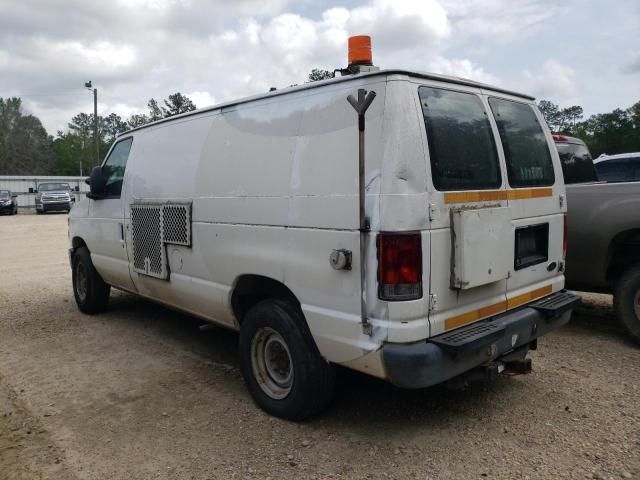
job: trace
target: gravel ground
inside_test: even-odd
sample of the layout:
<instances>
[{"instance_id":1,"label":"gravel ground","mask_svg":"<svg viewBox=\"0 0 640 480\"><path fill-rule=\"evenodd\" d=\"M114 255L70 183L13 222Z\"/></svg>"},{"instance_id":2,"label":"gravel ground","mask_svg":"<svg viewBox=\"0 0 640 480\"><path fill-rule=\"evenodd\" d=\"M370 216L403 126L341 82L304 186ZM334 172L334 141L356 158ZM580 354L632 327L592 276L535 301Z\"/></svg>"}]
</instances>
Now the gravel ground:
<instances>
[{"instance_id":1,"label":"gravel ground","mask_svg":"<svg viewBox=\"0 0 640 480\"><path fill-rule=\"evenodd\" d=\"M529 375L508 377L461 392L437 387L419 391L403 391L354 372L339 370L337 398L331 410L320 418L299 425L269 417L254 406L243 384L237 362L236 335L220 328L201 332L197 320L124 293L113 293L110 311L96 317L79 313L73 300L67 256L66 215L0 217L0 479L83 479L372 478L471 479L640 478L640 349L630 342L614 320L610 296L585 294L585 303L566 327L542 339L533 355L534 372Z\"/></svg>"}]
</instances>

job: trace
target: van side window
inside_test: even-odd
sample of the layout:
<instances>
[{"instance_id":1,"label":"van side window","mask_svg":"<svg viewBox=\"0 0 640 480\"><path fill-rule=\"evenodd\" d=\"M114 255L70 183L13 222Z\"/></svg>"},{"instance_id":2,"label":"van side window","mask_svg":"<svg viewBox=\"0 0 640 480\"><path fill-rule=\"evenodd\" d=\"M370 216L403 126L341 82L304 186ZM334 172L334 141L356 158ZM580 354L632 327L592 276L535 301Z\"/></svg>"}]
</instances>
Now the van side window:
<instances>
[{"instance_id":1,"label":"van side window","mask_svg":"<svg viewBox=\"0 0 640 480\"><path fill-rule=\"evenodd\" d=\"M453 91L428 87L419 87L419 94L425 122L432 170L432 177L435 188L441 190L489 189L500 187L502 182L497 151L490 123L487 114L479 97L474 94Z\"/></svg>"},{"instance_id":2,"label":"van side window","mask_svg":"<svg viewBox=\"0 0 640 480\"><path fill-rule=\"evenodd\" d=\"M518 102L490 97L489 102L498 127L504 152L510 185L514 187L546 186L554 184L555 178L551 156L544 132L531 106Z\"/></svg>"},{"instance_id":3,"label":"van side window","mask_svg":"<svg viewBox=\"0 0 640 480\"><path fill-rule=\"evenodd\" d=\"M102 167L103 172L106 182L106 195L110 197L120 197L126 165L133 139L130 137L119 142L114 146L109 156Z\"/></svg>"}]
</instances>

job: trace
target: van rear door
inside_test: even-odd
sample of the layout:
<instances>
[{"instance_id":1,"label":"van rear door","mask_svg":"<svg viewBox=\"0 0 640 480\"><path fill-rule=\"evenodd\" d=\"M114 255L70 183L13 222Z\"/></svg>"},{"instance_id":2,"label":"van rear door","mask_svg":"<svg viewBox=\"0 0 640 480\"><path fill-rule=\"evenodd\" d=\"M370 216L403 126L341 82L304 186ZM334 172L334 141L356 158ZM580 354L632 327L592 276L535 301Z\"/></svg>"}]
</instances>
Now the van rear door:
<instances>
[{"instance_id":1,"label":"van rear door","mask_svg":"<svg viewBox=\"0 0 640 480\"><path fill-rule=\"evenodd\" d=\"M507 198L512 217L513 239L514 248L510 275L507 281L507 309L514 308L563 288L564 278L562 273L564 258L565 214L566 208L564 200L565 191L559 159L550 134L544 126L544 120L533 104L488 94L488 101L500 139L499 149L507 170Z\"/></svg>"},{"instance_id":2,"label":"van rear door","mask_svg":"<svg viewBox=\"0 0 640 480\"><path fill-rule=\"evenodd\" d=\"M507 280L512 252L511 215L508 205L506 176L499 155L499 142L486 99L479 89L457 85L439 84L436 86L420 86L418 90L424 122L429 158L426 165L431 180L427 187L429 192L430 242L430 271L430 307L429 320L431 337L506 310Z\"/></svg>"}]
</instances>

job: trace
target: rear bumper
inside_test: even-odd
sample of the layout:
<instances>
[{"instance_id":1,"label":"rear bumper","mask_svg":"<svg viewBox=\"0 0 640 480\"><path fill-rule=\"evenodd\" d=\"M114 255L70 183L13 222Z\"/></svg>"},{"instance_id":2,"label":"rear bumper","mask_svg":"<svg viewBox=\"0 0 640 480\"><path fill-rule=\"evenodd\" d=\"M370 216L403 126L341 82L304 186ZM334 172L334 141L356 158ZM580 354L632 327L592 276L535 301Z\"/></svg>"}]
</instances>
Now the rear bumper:
<instances>
[{"instance_id":1,"label":"rear bumper","mask_svg":"<svg viewBox=\"0 0 640 480\"><path fill-rule=\"evenodd\" d=\"M580 302L580 297L565 291L561 291L518 309L495 316L429 339L425 341L411 344L385 344L381 350L388 380L394 385L404 388L422 388L438 384L462 374L476 367L502 358L517 350L527 350L530 343L537 338L569 322L572 309Z\"/></svg>"}]
</instances>

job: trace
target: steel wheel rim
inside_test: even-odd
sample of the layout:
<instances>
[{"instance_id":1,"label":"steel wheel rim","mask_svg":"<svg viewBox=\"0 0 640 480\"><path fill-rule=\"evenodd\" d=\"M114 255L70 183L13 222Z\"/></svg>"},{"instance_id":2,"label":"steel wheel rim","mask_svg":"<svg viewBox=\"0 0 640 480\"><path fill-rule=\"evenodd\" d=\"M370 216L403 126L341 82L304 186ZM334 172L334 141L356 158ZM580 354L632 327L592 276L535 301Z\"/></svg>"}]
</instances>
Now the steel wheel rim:
<instances>
[{"instance_id":1,"label":"steel wheel rim","mask_svg":"<svg viewBox=\"0 0 640 480\"><path fill-rule=\"evenodd\" d=\"M640 320L640 288L636 293L634 297L634 310L636 317L636 318Z\"/></svg>"},{"instance_id":2,"label":"steel wheel rim","mask_svg":"<svg viewBox=\"0 0 640 480\"><path fill-rule=\"evenodd\" d=\"M276 331L267 327L259 329L254 335L251 346L251 359L253 374L263 392L271 398L277 400L285 398L290 392L293 384L294 376L294 370L290 352L286 343L281 335Z\"/></svg>"},{"instance_id":3,"label":"steel wheel rim","mask_svg":"<svg viewBox=\"0 0 640 480\"><path fill-rule=\"evenodd\" d=\"M76 265L75 271L76 275L76 292L80 300L83 302L85 301L87 294L87 278L85 270L81 261L78 261Z\"/></svg>"}]
</instances>

